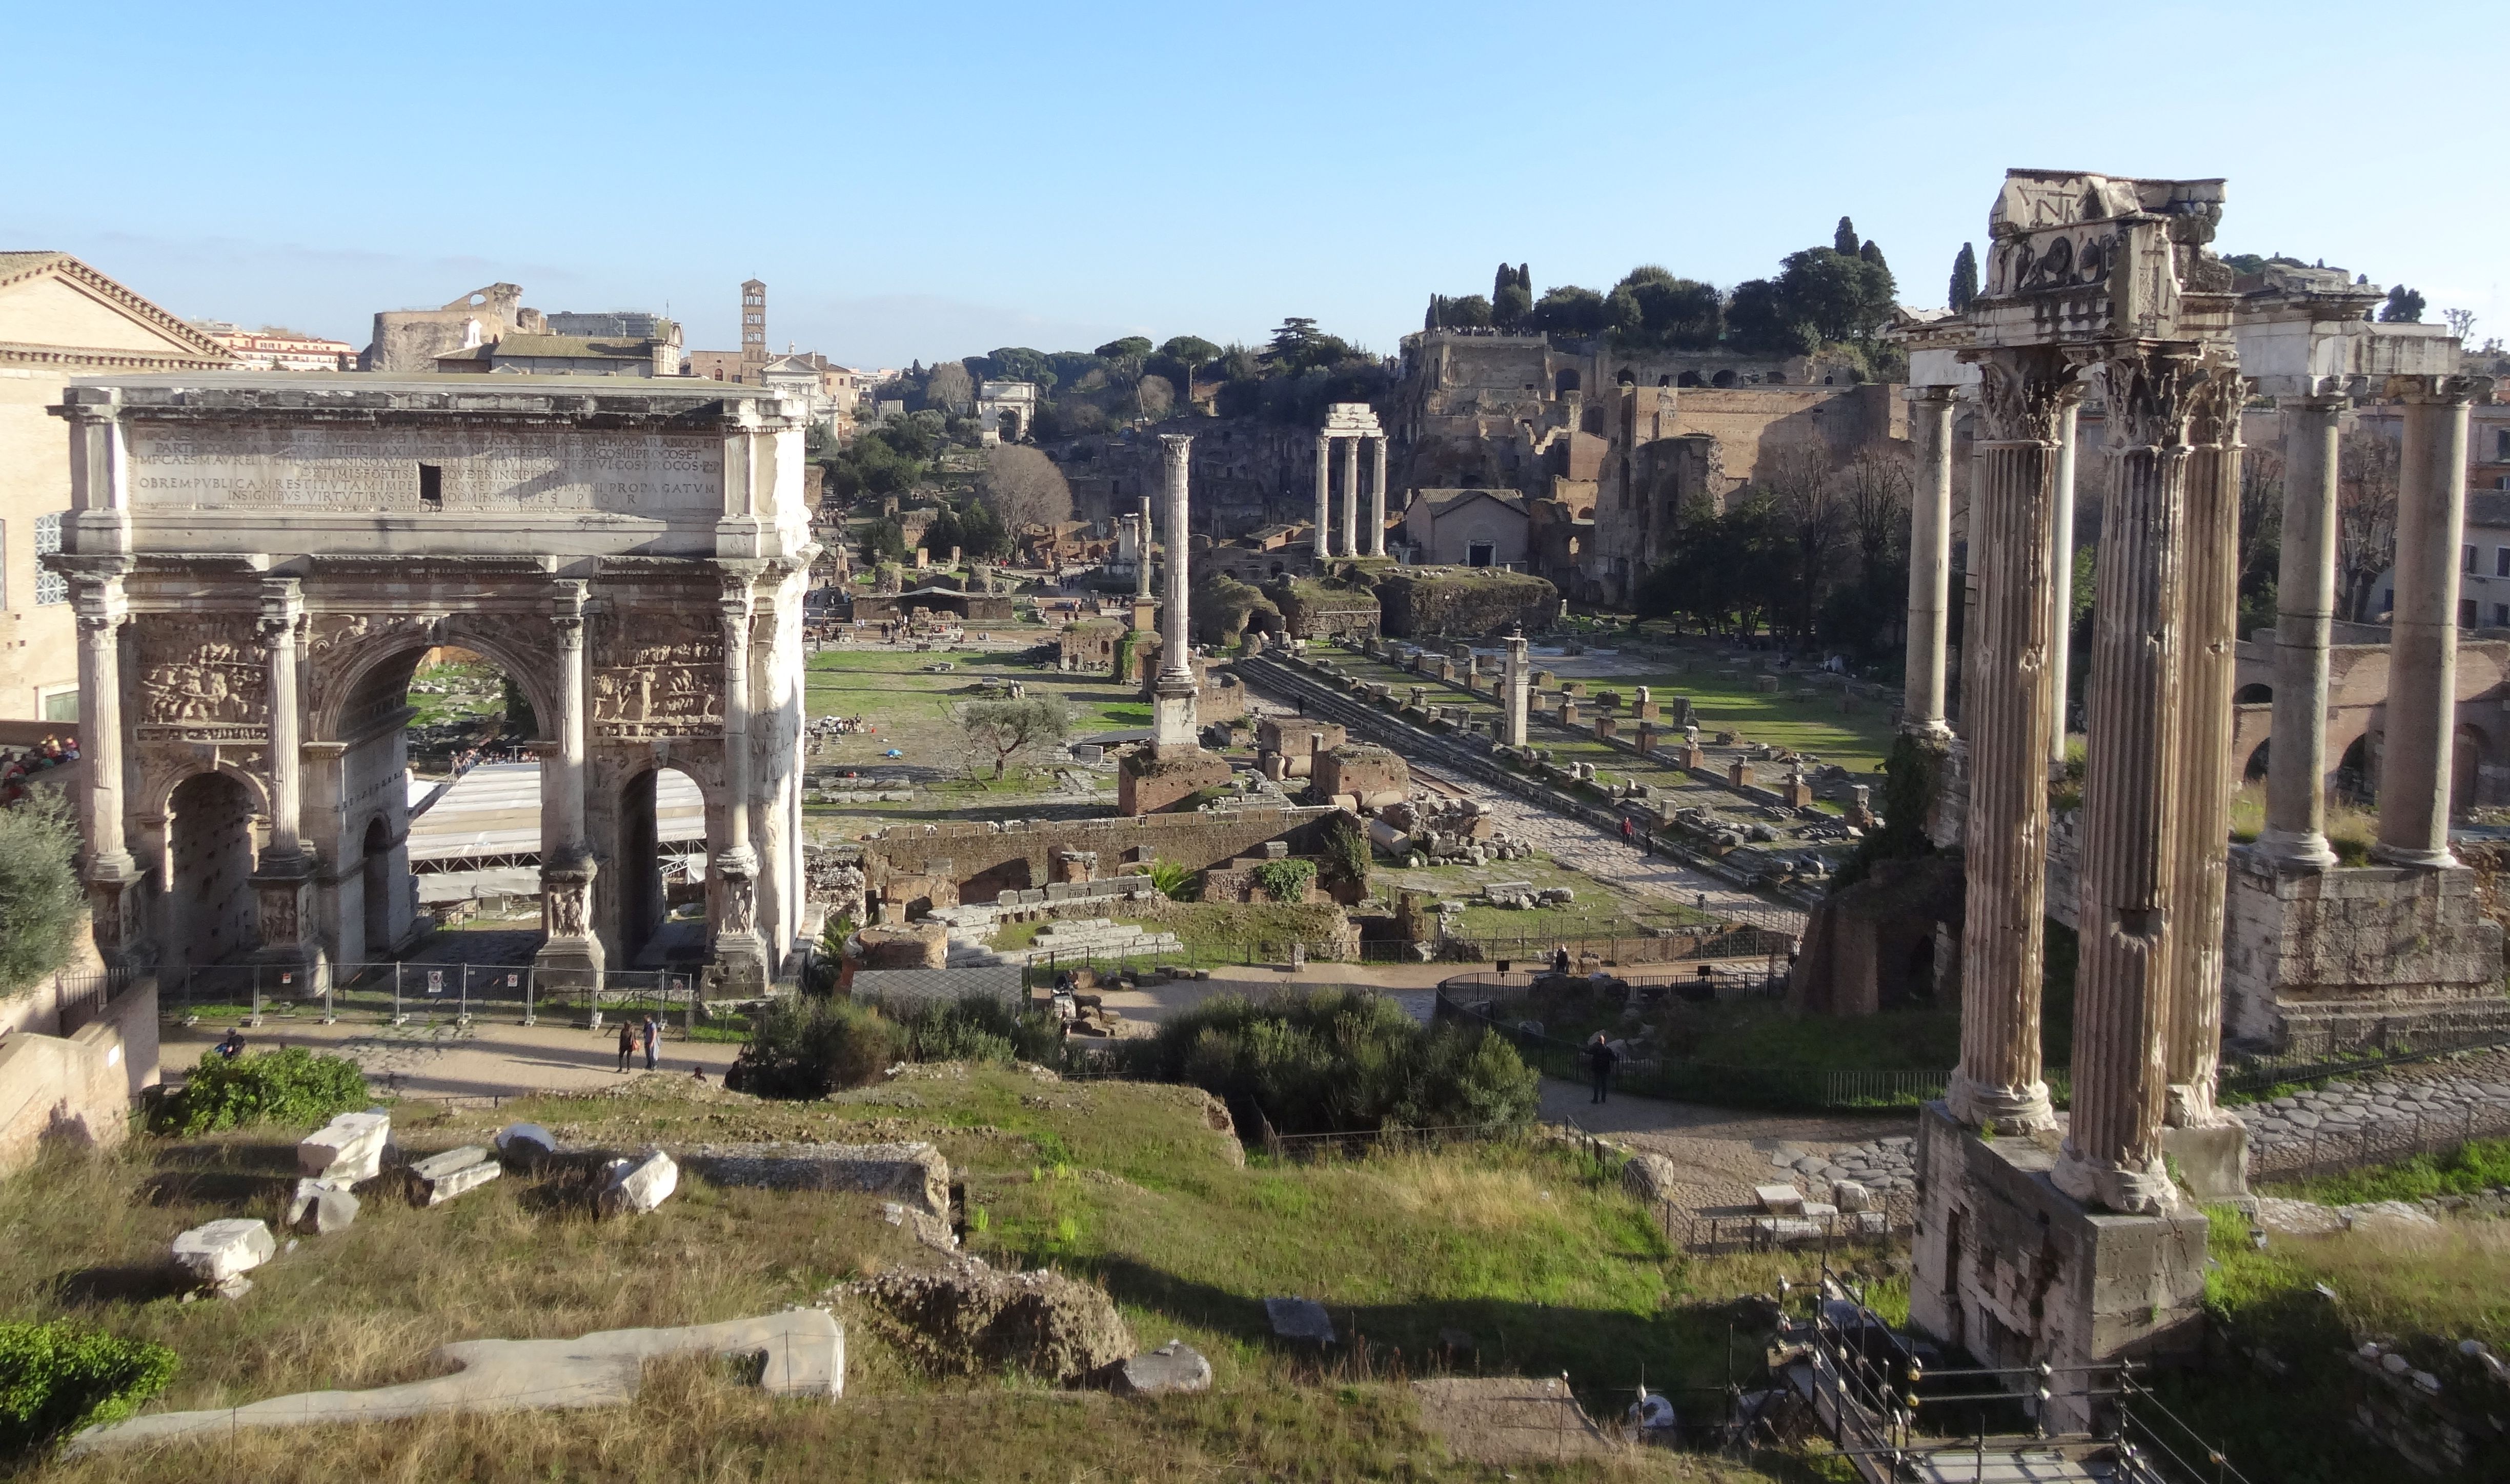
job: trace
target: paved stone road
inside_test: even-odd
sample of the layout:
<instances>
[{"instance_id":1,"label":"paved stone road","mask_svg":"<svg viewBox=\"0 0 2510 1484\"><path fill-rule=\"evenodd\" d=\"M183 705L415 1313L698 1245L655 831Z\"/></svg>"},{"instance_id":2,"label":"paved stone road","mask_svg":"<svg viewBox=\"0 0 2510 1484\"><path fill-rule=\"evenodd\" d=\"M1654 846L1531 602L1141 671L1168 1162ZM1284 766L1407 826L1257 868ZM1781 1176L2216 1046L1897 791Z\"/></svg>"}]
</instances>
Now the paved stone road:
<instances>
[{"instance_id":1,"label":"paved stone road","mask_svg":"<svg viewBox=\"0 0 2510 1484\"><path fill-rule=\"evenodd\" d=\"M1526 840L1564 865L1641 894L1698 908L1704 895L1706 909L1718 915L1797 935L1804 932L1806 916L1802 910L1773 902L1665 856L1646 856L1607 830L1540 807L1467 778L1450 775L1413 762L1414 773L1445 790L1470 798L1494 815L1502 830ZM1294 707L1255 697L1249 703L1250 714L1294 715Z\"/></svg>"},{"instance_id":2,"label":"paved stone road","mask_svg":"<svg viewBox=\"0 0 2510 1484\"><path fill-rule=\"evenodd\" d=\"M2414 1138L2418 1126L2435 1139L2462 1133L2496 1137L2510 1131L2510 1082L2480 1074L2402 1078L2384 1075L2377 1081L2337 1081L2324 1087L2231 1109L2248 1124L2253 1161L2270 1166L2278 1154L2297 1161L2314 1145L2322 1157L2336 1157L2348 1141L2366 1144Z\"/></svg>"},{"instance_id":3,"label":"paved stone road","mask_svg":"<svg viewBox=\"0 0 2510 1484\"><path fill-rule=\"evenodd\" d=\"M1828 1188L1794 1167L1799 1161L1812 1159L1816 1171L1835 1162L1850 1176L1856 1171L1847 1158L1889 1163L1885 1149L1896 1148L1902 1165L1915 1123L1915 1112L1869 1114L1770 1114L1616 1094L1607 1103L1595 1105L1585 1084L1548 1078L1542 1082L1540 1118L1553 1123L1572 1123L1639 1152L1662 1155L1676 1166L1673 1204L1685 1209L1751 1203L1753 1187L1787 1179L1818 1199ZM1905 1178L1905 1168L1886 1169L1887 1178ZM1890 1188L1878 1177L1868 1188L1879 1192Z\"/></svg>"}]
</instances>

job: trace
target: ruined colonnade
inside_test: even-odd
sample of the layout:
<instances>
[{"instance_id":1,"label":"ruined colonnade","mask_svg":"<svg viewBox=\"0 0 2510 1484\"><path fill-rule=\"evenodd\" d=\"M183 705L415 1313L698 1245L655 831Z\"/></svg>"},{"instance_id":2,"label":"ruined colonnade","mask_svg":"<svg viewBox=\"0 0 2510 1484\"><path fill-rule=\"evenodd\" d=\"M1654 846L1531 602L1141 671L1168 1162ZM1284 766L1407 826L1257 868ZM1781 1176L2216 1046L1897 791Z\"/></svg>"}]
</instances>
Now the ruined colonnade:
<instances>
[{"instance_id":1,"label":"ruined colonnade","mask_svg":"<svg viewBox=\"0 0 2510 1484\"><path fill-rule=\"evenodd\" d=\"M1324 426L1317 434L1315 448L1315 501L1313 553L1320 561L1334 555L1331 464L1339 447L1343 496L1339 555L1384 557L1388 466L1387 438L1372 408L1366 403L1333 403ZM1372 445L1368 533L1364 544L1359 531L1360 474L1359 453L1362 440Z\"/></svg>"}]
</instances>

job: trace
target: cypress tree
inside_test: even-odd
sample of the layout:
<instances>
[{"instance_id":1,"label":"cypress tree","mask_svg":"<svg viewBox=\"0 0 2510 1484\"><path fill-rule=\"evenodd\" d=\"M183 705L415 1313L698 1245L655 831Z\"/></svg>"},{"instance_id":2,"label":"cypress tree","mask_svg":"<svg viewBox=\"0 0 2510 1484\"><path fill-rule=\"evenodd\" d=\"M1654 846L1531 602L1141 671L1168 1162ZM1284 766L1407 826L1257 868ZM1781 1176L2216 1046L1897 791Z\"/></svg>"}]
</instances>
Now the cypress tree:
<instances>
[{"instance_id":1,"label":"cypress tree","mask_svg":"<svg viewBox=\"0 0 2510 1484\"><path fill-rule=\"evenodd\" d=\"M1858 254L1860 247L1859 240L1849 216L1843 215L1839 220L1834 239L1834 249L1842 255L1853 256Z\"/></svg>"},{"instance_id":2,"label":"cypress tree","mask_svg":"<svg viewBox=\"0 0 2510 1484\"><path fill-rule=\"evenodd\" d=\"M1972 244L1965 242L1957 256L1952 272L1949 289L1949 305L1956 314L1964 311L1977 296L1979 287L1977 260Z\"/></svg>"}]
</instances>

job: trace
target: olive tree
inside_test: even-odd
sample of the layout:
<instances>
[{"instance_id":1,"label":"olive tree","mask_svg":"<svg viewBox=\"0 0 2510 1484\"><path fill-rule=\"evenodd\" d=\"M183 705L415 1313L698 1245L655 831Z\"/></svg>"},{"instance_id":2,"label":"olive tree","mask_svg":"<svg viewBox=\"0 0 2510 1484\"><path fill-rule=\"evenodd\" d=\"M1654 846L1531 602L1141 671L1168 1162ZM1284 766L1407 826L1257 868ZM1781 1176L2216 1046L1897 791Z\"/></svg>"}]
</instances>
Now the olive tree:
<instances>
[{"instance_id":1,"label":"olive tree","mask_svg":"<svg viewBox=\"0 0 2510 1484\"><path fill-rule=\"evenodd\" d=\"M1046 748L1061 742L1070 734L1071 714L1062 700L1049 697L1028 697L1014 700L970 702L958 708L957 719L966 748L970 777L989 762L991 780L1001 780L1015 761L1032 762Z\"/></svg>"},{"instance_id":2,"label":"olive tree","mask_svg":"<svg viewBox=\"0 0 2510 1484\"><path fill-rule=\"evenodd\" d=\"M37 785L15 807L0 809L0 995L12 994L59 967L68 957L85 908L74 866L79 841L66 801L57 789Z\"/></svg>"}]
</instances>

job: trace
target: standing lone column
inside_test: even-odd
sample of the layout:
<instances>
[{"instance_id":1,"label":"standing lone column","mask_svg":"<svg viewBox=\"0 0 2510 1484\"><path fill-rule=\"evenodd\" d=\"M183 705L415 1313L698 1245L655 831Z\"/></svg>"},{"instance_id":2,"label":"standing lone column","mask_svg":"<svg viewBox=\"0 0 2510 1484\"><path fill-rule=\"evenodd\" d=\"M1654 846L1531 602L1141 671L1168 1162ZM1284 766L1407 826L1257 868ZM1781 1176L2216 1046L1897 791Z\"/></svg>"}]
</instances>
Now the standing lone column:
<instances>
[{"instance_id":1,"label":"standing lone column","mask_svg":"<svg viewBox=\"0 0 2510 1484\"><path fill-rule=\"evenodd\" d=\"M74 580L79 638L78 663L82 709L79 727L84 779L79 795L78 822L88 850L85 873L97 950L108 965L121 966L139 945L133 941L138 873L126 842L119 632L129 617L122 577L117 573Z\"/></svg>"},{"instance_id":2,"label":"standing lone column","mask_svg":"<svg viewBox=\"0 0 2510 1484\"><path fill-rule=\"evenodd\" d=\"M1166 536L1169 555L1164 571L1165 588L1162 617L1161 667L1154 687L1155 750L1197 747L1196 682L1190 656L1186 548L1188 524L1191 435L1160 435L1166 479Z\"/></svg>"},{"instance_id":3,"label":"standing lone column","mask_svg":"<svg viewBox=\"0 0 2510 1484\"><path fill-rule=\"evenodd\" d=\"M2194 389L2186 497L2186 535L2178 680L2183 711L2179 750L2180 832L2170 916L2173 959L2165 1075L2168 1123L2184 1127L2213 1124L2223 1018L2224 944L2230 806L2239 760L2233 756L2232 698L2236 689L2239 512L2243 459L2239 420L2248 383L2226 367L2218 367Z\"/></svg>"},{"instance_id":4,"label":"standing lone column","mask_svg":"<svg viewBox=\"0 0 2510 1484\"><path fill-rule=\"evenodd\" d=\"M2286 868L2323 869L2338 863L2324 831L2328 766L2327 720L2338 547L2339 421L2350 399L2340 394L2280 398L2285 473L2279 571L2277 631L2267 785L2267 819L2260 844L2272 858Z\"/></svg>"},{"instance_id":5,"label":"standing lone column","mask_svg":"<svg viewBox=\"0 0 2510 1484\"><path fill-rule=\"evenodd\" d=\"M1368 554L1381 557L1386 555L1386 532L1388 462L1387 439L1382 436L1373 439L1373 474L1371 492Z\"/></svg>"},{"instance_id":6,"label":"standing lone column","mask_svg":"<svg viewBox=\"0 0 2510 1484\"><path fill-rule=\"evenodd\" d=\"M2072 372L2054 350L2019 349L1983 354L1980 412L1988 438L1976 447L1970 563L1980 591L1964 644L1964 715L1970 771L1962 966L1961 1061L1947 1086L1948 1109L1962 1123L2013 1133L2048 1128L2055 1123L2041 1070L2040 1018L2048 818L2045 771L2052 715L2048 666L2056 417Z\"/></svg>"},{"instance_id":7,"label":"standing lone column","mask_svg":"<svg viewBox=\"0 0 2510 1484\"><path fill-rule=\"evenodd\" d=\"M2050 1178L2067 1195L2112 1211L2152 1214L2174 1202L2159 1145L2165 1114L2177 877L2183 847L2180 753L2185 735L2182 657L2190 401L2205 372L2189 354L2136 350L2104 362L2111 466L2096 599L2083 810L2073 1098L2069 1131Z\"/></svg>"},{"instance_id":8,"label":"standing lone column","mask_svg":"<svg viewBox=\"0 0 2510 1484\"><path fill-rule=\"evenodd\" d=\"M2392 377L2387 390L2404 402L2389 694L2377 793L2379 838L2374 856L2386 864L2438 868L2457 865L2448 841L2453 773L2456 627L2469 403L2490 386L2473 377Z\"/></svg>"},{"instance_id":9,"label":"standing lone column","mask_svg":"<svg viewBox=\"0 0 2510 1484\"><path fill-rule=\"evenodd\" d=\"M1152 595L1151 571L1154 526L1151 498L1146 493L1140 500L1137 520L1137 567L1135 592L1136 598L1147 599Z\"/></svg>"},{"instance_id":10,"label":"standing lone column","mask_svg":"<svg viewBox=\"0 0 2510 1484\"><path fill-rule=\"evenodd\" d=\"M2051 685L2055 713L2050 759L2052 770L2063 771L2070 711L2070 649L2073 603L2073 547L2079 382L2062 402L2057 425L2058 451L2053 484L2052 550Z\"/></svg>"},{"instance_id":11,"label":"standing lone column","mask_svg":"<svg viewBox=\"0 0 2510 1484\"><path fill-rule=\"evenodd\" d=\"M1520 631L1511 631L1504 640L1505 652L1502 681L1502 741L1507 746L1521 748L1527 745L1529 730L1529 684L1528 642Z\"/></svg>"},{"instance_id":12,"label":"standing lone column","mask_svg":"<svg viewBox=\"0 0 2510 1484\"><path fill-rule=\"evenodd\" d=\"M1344 556L1354 556L1360 553L1357 544L1357 516L1359 497L1358 475L1358 438L1346 438L1341 440L1341 453L1343 500L1342 545Z\"/></svg>"},{"instance_id":13,"label":"standing lone column","mask_svg":"<svg viewBox=\"0 0 2510 1484\"><path fill-rule=\"evenodd\" d=\"M267 579L263 584L259 631L265 651L271 783L270 843L263 856L263 870L297 862L301 856L302 774L296 628L302 612L299 586L295 579Z\"/></svg>"},{"instance_id":14,"label":"standing lone column","mask_svg":"<svg viewBox=\"0 0 2510 1484\"><path fill-rule=\"evenodd\" d=\"M1319 433L1315 446L1315 503L1313 547L1315 557L1322 559L1330 556L1330 469L1333 438L1327 434Z\"/></svg>"},{"instance_id":15,"label":"standing lone column","mask_svg":"<svg viewBox=\"0 0 2510 1484\"><path fill-rule=\"evenodd\" d=\"M1911 389L1911 431L1917 445L1917 469L1913 494L1910 582L1906 634L1906 675L1901 727L1906 734L1940 742L1948 742L1946 653L1950 564L1953 387L1922 387Z\"/></svg>"}]
</instances>

